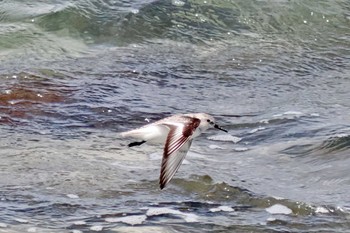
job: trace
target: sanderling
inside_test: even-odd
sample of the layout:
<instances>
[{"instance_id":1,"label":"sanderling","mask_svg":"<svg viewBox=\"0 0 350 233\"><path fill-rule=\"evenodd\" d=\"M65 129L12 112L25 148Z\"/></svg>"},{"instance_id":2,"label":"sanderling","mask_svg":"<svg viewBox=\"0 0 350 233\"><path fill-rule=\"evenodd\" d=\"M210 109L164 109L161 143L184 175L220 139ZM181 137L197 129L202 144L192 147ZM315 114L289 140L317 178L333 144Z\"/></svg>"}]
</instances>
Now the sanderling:
<instances>
[{"instance_id":1,"label":"sanderling","mask_svg":"<svg viewBox=\"0 0 350 233\"><path fill-rule=\"evenodd\" d=\"M215 128L227 132L227 130L223 129L215 123L214 117L204 113L195 113L191 114L181 114L168 117L136 129L121 133L121 136L126 137L133 137L142 141L133 142L128 145L129 147L138 146L144 143L160 143L165 144L164 148L162 161L159 181L160 189L163 189L169 182L178 170L190 147L193 139L205 131L210 128Z\"/></svg>"}]
</instances>

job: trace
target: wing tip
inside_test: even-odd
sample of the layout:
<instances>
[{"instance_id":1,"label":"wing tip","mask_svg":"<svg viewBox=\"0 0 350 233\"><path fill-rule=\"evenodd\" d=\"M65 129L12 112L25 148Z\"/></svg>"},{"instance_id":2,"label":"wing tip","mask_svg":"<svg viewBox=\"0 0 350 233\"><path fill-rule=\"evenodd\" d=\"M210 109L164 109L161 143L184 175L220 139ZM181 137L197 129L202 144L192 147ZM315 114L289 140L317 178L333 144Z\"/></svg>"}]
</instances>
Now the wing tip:
<instances>
[{"instance_id":1,"label":"wing tip","mask_svg":"<svg viewBox=\"0 0 350 233\"><path fill-rule=\"evenodd\" d=\"M162 169L162 171L159 178L159 187L162 191L164 189L169 182L170 180L166 178L165 174L164 176L164 172Z\"/></svg>"}]
</instances>

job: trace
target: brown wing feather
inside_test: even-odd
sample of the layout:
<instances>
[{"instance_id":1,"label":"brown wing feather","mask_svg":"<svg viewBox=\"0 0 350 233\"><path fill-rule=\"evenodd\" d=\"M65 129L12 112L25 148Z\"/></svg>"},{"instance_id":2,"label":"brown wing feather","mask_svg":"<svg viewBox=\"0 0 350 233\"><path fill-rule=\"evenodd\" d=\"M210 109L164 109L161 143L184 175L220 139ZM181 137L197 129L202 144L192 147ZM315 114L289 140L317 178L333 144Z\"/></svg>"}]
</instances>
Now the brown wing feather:
<instances>
[{"instance_id":1,"label":"brown wing feather","mask_svg":"<svg viewBox=\"0 0 350 233\"><path fill-rule=\"evenodd\" d=\"M200 120L196 118L190 118L189 116L186 123L181 127L178 125L173 125L169 124L168 126L170 129L166 142L164 149L160 175L160 188L163 189L176 173L185 157L189 148L190 148L192 140L191 141L190 137L199 125L200 124Z\"/></svg>"}]
</instances>

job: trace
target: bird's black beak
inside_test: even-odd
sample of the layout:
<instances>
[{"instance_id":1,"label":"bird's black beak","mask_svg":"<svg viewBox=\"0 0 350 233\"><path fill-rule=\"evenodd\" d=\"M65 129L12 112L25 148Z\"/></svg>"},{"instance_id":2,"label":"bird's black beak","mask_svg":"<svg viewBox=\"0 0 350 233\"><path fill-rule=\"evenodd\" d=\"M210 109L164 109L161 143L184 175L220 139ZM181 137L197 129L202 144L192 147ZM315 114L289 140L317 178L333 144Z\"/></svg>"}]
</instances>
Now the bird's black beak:
<instances>
[{"instance_id":1,"label":"bird's black beak","mask_svg":"<svg viewBox=\"0 0 350 233\"><path fill-rule=\"evenodd\" d=\"M228 133L228 131L222 128L216 124L215 123L214 128L215 128L223 131L227 133Z\"/></svg>"}]
</instances>

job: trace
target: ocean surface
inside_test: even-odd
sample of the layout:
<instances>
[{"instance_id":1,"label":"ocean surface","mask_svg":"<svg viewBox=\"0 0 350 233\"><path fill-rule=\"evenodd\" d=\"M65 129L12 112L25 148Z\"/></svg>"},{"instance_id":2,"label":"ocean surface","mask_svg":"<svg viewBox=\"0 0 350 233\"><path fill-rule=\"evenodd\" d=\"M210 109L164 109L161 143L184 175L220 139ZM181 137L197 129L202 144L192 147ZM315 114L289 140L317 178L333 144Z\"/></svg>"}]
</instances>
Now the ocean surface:
<instances>
[{"instance_id":1,"label":"ocean surface","mask_svg":"<svg viewBox=\"0 0 350 233\"><path fill-rule=\"evenodd\" d=\"M73 232L160 232L164 233L189 232L350 232L350 1L346 0L221 0L124 1L108 0L54 0L50 1L26 0L0 0L0 232ZM128 149L129 140L120 137L119 133L174 114L204 111L216 117L217 123L228 130L229 134L210 129L195 140L183 164L167 188L162 191L157 187L163 146L144 145Z\"/></svg>"}]
</instances>

